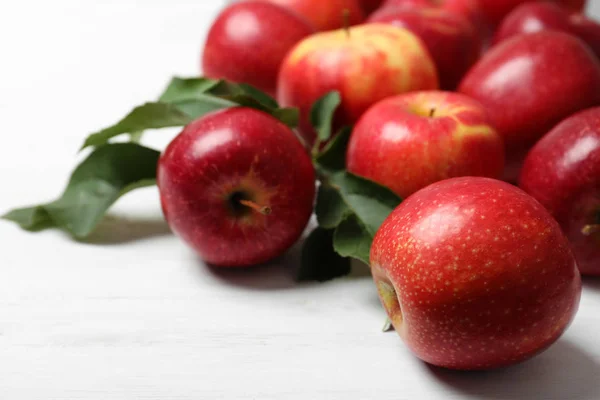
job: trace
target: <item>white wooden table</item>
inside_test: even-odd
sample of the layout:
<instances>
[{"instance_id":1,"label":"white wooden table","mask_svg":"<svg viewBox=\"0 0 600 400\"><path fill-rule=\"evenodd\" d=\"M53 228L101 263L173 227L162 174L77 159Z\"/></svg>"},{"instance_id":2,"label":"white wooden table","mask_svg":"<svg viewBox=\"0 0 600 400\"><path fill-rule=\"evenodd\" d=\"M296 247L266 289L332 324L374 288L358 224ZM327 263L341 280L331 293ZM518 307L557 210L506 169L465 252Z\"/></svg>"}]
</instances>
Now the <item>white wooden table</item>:
<instances>
[{"instance_id":1,"label":"white wooden table","mask_svg":"<svg viewBox=\"0 0 600 400\"><path fill-rule=\"evenodd\" d=\"M101 399L299 399L551 399L600 400L600 281L587 281L578 317L564 337L546 353L525 364L495 372L466 374L433 369L413 358L394 333L381 333L384 316L370 278L357 276L323 284L295 285L290 268L298 259L298 247L273 265L245 272L223 272L207 268L179 240L170 235L160 213L156 189L146 189L119 202L90 244L77 243L56 230L31 235L8 223L0 222L0 399ZM121 117L131 106L156 96L172 74L195 75L206 30L222 2L205 0L2 1L0 9L0 139L0 211L54 197L62 189L84 135ZM163 147L176 132L155 132L148 137L149 144Z\"/></svg>"}]
</instances>

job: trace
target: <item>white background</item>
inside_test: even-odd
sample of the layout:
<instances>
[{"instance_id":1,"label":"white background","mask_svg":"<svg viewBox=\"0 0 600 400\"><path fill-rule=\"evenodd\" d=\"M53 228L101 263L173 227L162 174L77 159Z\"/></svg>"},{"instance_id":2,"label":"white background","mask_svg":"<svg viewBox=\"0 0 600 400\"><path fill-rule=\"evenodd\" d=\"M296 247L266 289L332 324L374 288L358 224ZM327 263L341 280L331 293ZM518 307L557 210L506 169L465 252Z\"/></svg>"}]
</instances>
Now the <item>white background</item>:
<instances>
[{"instance_id":1,"label":"white background","mask_svg":"<svg viewBox=\"0 0 600 400\"><path fill-rule=\"evenodd\" d=\"M207 268L171 234L161 217L156 189L145 189L122 200L88 243L76 243L61 232L25 233L12 224L0 221L0 399L303 399L558 399L600 399L600 281L586 281L579 316L564 337L546 353L522 365L499 371L483 373L459 373L430 368L414 358L394 333L381 333L384 315L369 277L357 276L325 284L294 284L291 271L298 258L298 247L274 264L244 272L225 272ZM134 105L156 97L171 75L197 75L200 51L208 26L221 4L217 0L1 1L0 6L0 212L19 206L50 199L59 194L77 158L77 150L86 134L117 120ZM175 132L151 133L148 144L163 147Z\"/></svg>"}]
</instances>

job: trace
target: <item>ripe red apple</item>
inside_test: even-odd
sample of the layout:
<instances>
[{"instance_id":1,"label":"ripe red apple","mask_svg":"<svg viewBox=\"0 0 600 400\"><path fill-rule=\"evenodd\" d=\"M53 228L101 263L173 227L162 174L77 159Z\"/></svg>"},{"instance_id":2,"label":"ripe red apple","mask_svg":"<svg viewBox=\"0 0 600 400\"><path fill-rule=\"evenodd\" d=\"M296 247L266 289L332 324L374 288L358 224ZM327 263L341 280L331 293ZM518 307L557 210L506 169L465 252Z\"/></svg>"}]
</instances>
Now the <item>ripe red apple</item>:
<instances>
[{"instance_id":1,"label":"ripe red apple","mask_svg":"<svg viewBox=\"0 0 600 400\"><path fill-rule=\"evenodd\" d=\"M305 37L315 32L307 21L287 10L277 5L255 1L250 1L233 4L226 8L218 17L210 29L202 57L202 64L203 74L208 77L246 83L250 84L266 92L274 94L276 90L277 76L281 64L288 51L298 42Z\"/></svg>"},{"instance_id":2,"label":"ripe red apple","mask_svg":"<svg viewBox=\"0 0 600 400\"><path fill-rule=\"evenodd\" d=\"M494 42L498 43L509 38L520 34L536 32L546 30L552 30L566 32L577 36L588 44L597 56L600 56L600 24L595 21L580 14L573 14L565 13L564 9L557 4L549 3L539 3L533 2L523 4L512 11L503 21L496 33Z\"/></svg>"},{"instance_id":3,"label":"ripe red apple","mask_svg":"<svg viewBox=\"0 0 600 400\"><path fill-rule=\"evenodd\" d=\"M520 186L544 205L557 220L570 241L582 274L600 275L600 108L593 108L569 117L558 125L539 141L527 156L520 179Z\"/></svg>"},{"instance_id":4,"label":"ripe red apple","mask_svg":"<svg viewBox=\"0 0 600 400\"><path fill-rule=\"evenodd\" d=\"M370 106L380 100L397 94L418 90L438 89L437 72L433 61L422 41L409 31L386 24L367 24L344 30L340 30L313 35L300 42L288 55L281 68L278 83L278 101L284 106L299 107L301 112L301 131L307 142L314 143L315 134L309 123L309 113L314 102L329 91L337 90L341 93L342 104L336 116L338 125L354 124Z\"/></svg>"},{"instance_id":5,"label":"ripe red apple","mask_svg":"<svg viewBox=\"0 0 600 400\"><path fill-rule=\"evenodd\" d=\"M546 31L514 37L494 47L469 71L459 87L459 91L479 101L487 108L493 124L504 138L507 150L507 168L505 179L515 182L524 156L530 147L556 124L573 113L600 103L600 64L595 56L583 42L573 36L560 32Z\"/></svg>"},{"instance_id":6,"label":"ripe red apple","mask_svg":"<svg viewBox=\"0 0 600 400\"><path fill-rule=\"evenodd\" d=\"M366 16L370 14L379 8L383 4L384 0L359 0L359 2Z\"/></svg>"},{"instance_id":7,"label":"ripe red apple","mask_svg":"<svg viewBox=\"0 0 600 400\"><path fill-rule=\"evenodd\" d=\"M471 370L491 369L520 362L544 350L559 338L576 314L581 292L581 279L567 240L557 223L537 201L519 189L506 183L486 178L463 177L451 179L433 184L406 199L386 220L376 235L371 250L371 269L383 304L397 332L416 356L431 364L452 369Z\"/></svg>"},{"instance_id":8,"label":"ripe red apple","mask_svg":"<svg viewBox=\"0 0 600 400\"><path fill-rule=\"evenodd\" d=\"M358 0L262 0L280 5L293 11L309 20L319 31L327 31L342 28L346 22L345 14L347 13L348 17L348 24L353 25L360 24L364 19L364 14ZM272 39L278 38L273 36Z\"/></svg>"},{"instance_id":9,"label":"ripe red apple","mask_svg":"<svg viewBox=\"0 0 600 400\"><path fill-rule=\"evenodd\" d=\"M158 182L164 214L172 230L186 242L207 262L218 266L235 267L250 266L268 261L282 254L299 238L312 213L315 188L315 173L310 159L301 143L290 129L269 115L254 109L238 107L212 113L189 124L170 144L160 159L158 170Z\"/></svg>"},{"instance_id":10,"label":"ripe red apple","mask_svg":"<svg viewBox=\"0 0 600 400\"><path fill-rule=\"evenodd\" d=\"M395 8L439 8L449 12L463 16L473 23L476 27L481 28L485 22L483 12L480 5L477 0L386 0L382 8L394 9Z\"/></svg>"},{"instance_id":11,"label":"ripe red apple","mask_svg":"<svg viewBox=\"0 0 600 400\"><path fill-rule=\"evenodd\" d=\"M360 120L352 132L347 153L347 167L350 172L382 184L404 198L434 182L457 176L485 176L497 178L502 176L504 165L504 154L502 138L490 125L486 110L478 103L465 96L456 93L431 91L410 93L386 99L372 106Z\"/></svg>"},{"instance_id":12,"label":"ripe red apple","mask_svg":"<svg viewBox=\"0 0 600 400\"><path fill-rule=\"evenodd\" d=\"M470 21L460 15L440 9L430 8L383 8L372 15L367 21L372 22L388 23L409 30L419 37L427 47L436 64L439 74L441 88L447 90L454 90L466 72L479 58L482 48L482 40L476 29Z\"/></svg>"},{"instance_id":13,"label":"ripe red apple","mask_svg":"<svg viewBox=\"0 0 600 400\"><path fill-rule=\"evenodd\" d=\"M520 5L524 3L531 2L531 0L479 0L488 22L495 26L501 23L504 18L513 10ZM568 11L566 12L582 12L585 7L586 0L545 0L548 1L552 1L560 5Z\"/></svg>"}]
</instances>

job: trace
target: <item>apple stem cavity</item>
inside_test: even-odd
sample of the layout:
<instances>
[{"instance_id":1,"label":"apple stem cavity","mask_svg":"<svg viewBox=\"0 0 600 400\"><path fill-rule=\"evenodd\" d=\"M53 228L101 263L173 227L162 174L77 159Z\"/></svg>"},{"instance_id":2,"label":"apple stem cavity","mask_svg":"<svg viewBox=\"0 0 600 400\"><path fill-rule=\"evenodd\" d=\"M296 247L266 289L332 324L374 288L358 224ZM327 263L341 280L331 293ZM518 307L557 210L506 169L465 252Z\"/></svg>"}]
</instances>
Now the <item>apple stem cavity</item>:
<instances>
[{"instance_id":1,"label":"apple stem cavity","mask_svg":"<svg viewBox=\"0 0 600 400\"><path fill-rule=\"evenodd\" d=\"M596 233L600 232L600 224L591 224L583 227L582 232L582 234L586 236L590 236Z\"/></svg>"},{"instance_id":2,"label":"apple stem cavity","mask_svg":"<svg viewBox=\"0 0 600 400\"><path fill-rule=\"evenodd\" d=\"M243 199L238 201L240 204L249 208L261 214L266 215L270 215L272 211L270 207L258 205L258 204L252 201Z\"/></svg>"}]
</instances>

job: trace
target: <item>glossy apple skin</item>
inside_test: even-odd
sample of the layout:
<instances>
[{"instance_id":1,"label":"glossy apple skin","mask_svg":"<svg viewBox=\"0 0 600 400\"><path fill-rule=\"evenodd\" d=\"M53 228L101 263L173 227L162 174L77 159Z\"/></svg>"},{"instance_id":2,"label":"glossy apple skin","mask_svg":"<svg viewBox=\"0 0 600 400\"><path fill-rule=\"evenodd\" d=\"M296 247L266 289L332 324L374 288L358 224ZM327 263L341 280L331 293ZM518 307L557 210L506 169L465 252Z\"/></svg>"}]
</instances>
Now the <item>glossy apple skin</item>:
<instances>
[{"instance_id":1,"label":"glossy apple skin","mask_svg":"<svg viewBox=\"0 0 600 400\"><path fill-rule=\"evenodd\" d=\"M382 7L390 9L399 8L438 8L448 12L460 15L466 18L479 28L484 24L484 16L480 5L477 0L387 0Z\"/></svg>"},{"instance_id":2,"label":"glossy apple skin","mask_svg":"<svg viewBox=\"0 0 600 400\"><path fill-rule=\"evenodd\" d=\"M325 1L321 0L261 0L277 4L286 8L302 16L311 22L314 27L319 31L326 31L338 29L344 26L344 13L346 9L349 14L349 21L350 25L354 25L362 23L365 17L358 0L329 0Z\"/></svg>"},{"instance_id":3,"label":"glossy apple skin","mask_svg":"<svg viewBox=\"0 0 600 400\"><path fill-rule=\"evenodd\" d=\"M581 232L585 226L600 223L598 219L600 211L600 108L592 108L567 118L540 140L530 152L525 161L519 185L548 209L560 224L570 241L582 274L591 275L600 275L600 233L585 235Z\"/></svg>"},{"instance_id":4,"label":"glossy apple skin","mask_svg":"<svg viewBox=\"0 0 600 400\"><path fill-rule=\"evenodd\" d=\"M479 0L483 11L488 22L494 26L499 25L506 16L513 10L522 4L529 2L528 0ZM586 0L555 0L552 1L560 5L568 11L573 12L582 12L584 9L586 4Z\"/></svg>"},{"instance_id":5,"label":"glossy apple skin","mask_svg":"<svg viewBox=\"0 0 600 400\"><path fill-rule=\"evenodd\" d=\"M308 22L284 8L271 4L254 1L233 4L228 7L217 17L208 34L202 57L202 65L203 75L211 78L222 79L250 84L273 95L276 90L277 77L280 66L288 51L299 41L315 32ZM274 41L275 36L278 40Z\"/></svg>"},{"instance_id":6,"label":"glossy apple skin","mask_svg":"<svg viewBox=\"0 0 600 400\"><path fill-rule=\"evenodd\" d=\"M498 178L502 176L504 165L504 154L502 138L490 125L486 110L478 103L463 95L449 92L430 91L410 93L386 99L376 104L368 110L355 127L350 138L347 155L347 167L350 172L377 182L389 188L401 197L405 198L432 183L453 177L464 176L484 176ZM431 110L435 110L435 117L429 117Z\"/></svg>"},{"instance_id":7,"label":"glossy apple skin","mask_svg":"<svg viewBox=\"0 0 600 400\"><path fill-rule=\"evenodd\" d=\"M462 16L439 9L429 8L384 8L370 16L368 22L388 23L398 27L407 29L419 37L427 47L434 60L438 70L441 88L445 90L454 90L468 69L479 59L482 49L482 43L480 35L471 22Z\"/></svg>"},{"instance_id":8,"label":"glossy apple skin","mask_svg":"<svg viewBox=\"0 0 600 400\"><path fill-rule=\"evenodd\" d=\"M388 24L366 24L352 28L348 32L341 30L317 34L307 38L298 44L288 55L282 66L279 74L277 99L281 105L289 107L299 107L301 112L300 131L308 143L314 143L315 134L309 123L309 115L313 103L328 92L335 90L341 92L342 104L336 115L336 126L353 125L371 105L387 97L402 93L419 90L433 90L439 88L436 67L424 44L413 34L407 30L395 27Z\"/></svg>"},{"instance_id":9,"label":"glossy apple skin","mask_svg":"<svg viewBox=\"0 0 600 400\"><path fill-rule=\"evenodd\" d=\"M498 43L511 37L521 34L550 30L560 31L573 34L583 40L594 52L598 56L600 56L600 25L595 21L580 14L573 14L565 13L564 9L557 4L547 3L537 3L533 2L524 4L518 7L509 14L503 21L496 33L494 42Z\"/></svg>"},{"instance_id":10,"label":"glossy apple skin","mask_svg":"<svg viewBox=\"0 0 600 400\"><path fill-rule=\"evenodd\" d=\"M160 159L157 176L163 211L170 228L196 251L203 260L216 266L231 267L244 267L266 262L282 254L299 238L312 213L315 188L315 174L310 158L297 138L290 129L269 115L254 109L238 107L212 113L189 124L170 144ZM272 210L268 216L247 208L243 213L234 213L229 200L234 193L245 193L245 198Z\"/></svg>"},{"instance_id":11,"label":"glossy apple skin","mask_svg":"<svg viewBox=\"0 0 600 400\"><path fill-rule=\"evenodd\" d=\"M405 200L385 221L375 237L371 251L371 268L383 304L397 332L416 356L433 365L460 370L481 370L507 366L527 359L544 350L559 338L577 313L581 290L581 278L567 240L557 223L537 201L516 187L503 182L486 178L463 177L446 180L429 186Z\"/></svg>"},{"instance_id":12,"label":"glossy apple skin","mask_svg":"<svg viewBox=\"0 0 600 400\"><path fill-rule=\"evenodd\" d=\"M559 32L545 31L515 37L501 43L487 52L477 64L469 71L459 87L459 91L477 100L487 108L493 124L504 138L507 151L507 167L505 178L510 181L516 181L525 155L529 148L555 125L568 116L580 110L600 104L600 65L596 57L583 42L571 35Z\"/></svg>"}]
</instances>

